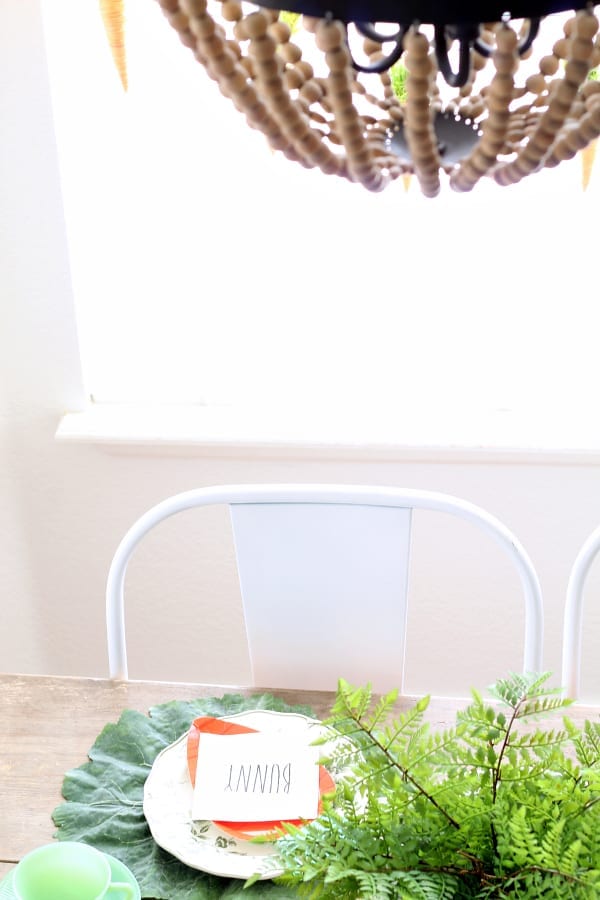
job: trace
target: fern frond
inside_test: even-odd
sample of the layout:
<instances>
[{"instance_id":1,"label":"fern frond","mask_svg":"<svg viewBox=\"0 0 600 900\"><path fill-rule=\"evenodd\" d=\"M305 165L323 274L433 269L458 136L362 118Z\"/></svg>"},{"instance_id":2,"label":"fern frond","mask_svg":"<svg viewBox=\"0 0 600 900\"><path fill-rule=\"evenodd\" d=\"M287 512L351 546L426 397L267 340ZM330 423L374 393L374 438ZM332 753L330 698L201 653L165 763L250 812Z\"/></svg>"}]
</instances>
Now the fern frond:
<instances>
[{"instance_id":1,"label":"fern frond","mask_svg":"<svg viewBox=\"0 0 600 900\"><path fill-rule=\"evenodd\" d=\"M363 687L352 687L345 679L340 679L338 683L338 687L334 704L332 708L331 715L325 724L332 724L336 721L346 717L355 721L360 721L372 702L372 690L370 684Z\"/></svg>"},{"instance_id":2,"label":"fern frond","mask_svg":"<svg viewBox=\"0 0 600 900\"><path fill-rule=\"evenodd\" d=\"M429 703L429 696L419 699L409 710L399 714L395 720L390 724L384 727L382 734L386 746L391 747L395 745L404 737L407 741L417 735L422 735L429 730L429 725L423 722L423 715Z\"/></svg>"},{"instance_id":3,"label":"fern frond","mask_svg":"<svg viewBox=\"0 0 600 900\"><path fill-rule=\"evenodd\" d=\"M482 741L495 743L505 736L509 727L506 716L502 710L498 711L484 702L480 695L476 695L475 701L463 710L457 713L457 721L462 727L465 740L478 742Z\"/></svg>"},{"instance_id":4,"label":"fern frond","mask_svg":"<svg viewBox=\"0 0 600 900\"><path fill-rule=\"evenodd\" d=\"M450 900L457 896L458 881L454 876L442 873L429 873L416 870L409 872L395 872L390 877L390 882L394 892L390 897L396 898L400 897L409 900L444 900Z\"/></svg>"},{"instance_id":5,"label":"fern frond","mask_svg":"<svg viewBox=\"0 0 600 900\"><path fill-rule=\"evenodd\" d=\"M600 723L587 721L584 723L583 730L579 732L570 720L565 718L565 725L571 737L576 753L578 761L585 767L590 768L600 763Z\"/></svg>"},{"instance_id":6,"label":"fern frond","mask_svg":"<svg viewBox=\"0 0 600 900\"><path fill-rule=\"evenodd\" d=\"M418 739L411 739L407 745L406 750L405 765L414 771L424 768L429 770L431 775L437 768L441 774L454 763L454 751L456 746L458 734L456 729L448 729L442 732L419 732Z\"/></svg>"},{"instance_id":7,"label":"fern frond","mask_svg":"<svg viewBox=\"0 0 600 900\"><path fill-rule=\"evenodd\" d=\"M543 687L552 674L546 671L545 673L512 673L506 678L500 679L489 688L491 695L512 709L516 709L520 703L527 698L539 697L558 694L560 689Z\"/></svg>"},{"instance_id":8,"label":"fern frond","mask_svg":"<svg viewBox=\"0 0 600 900\"><path fill-rule=\"evenodd\" d=\"M364 717L364 726L368 731L372 731L381 724L385 722L390 715L397 700L399 691L395 689L380 698L369 715Z\"/></svg>"},{"instance_id":9,"label":"fern frond","mask_svg":"<svg viewBox=\"0 0 600 900\"><path fill-rule=\"evenodd\" d=\"M528 749L535 751L547 748L554 748L565 743L569 736L566 730L550 730L543 731L539 730L522 734L516 735L511 738L511 745L513 748Z\"/></svg>"},{"instance_id":10,"label":"fern frond","mask_svg":"<svg viewBox=\"0 0 600 900\"><path fill-rule=\"evenodd\" d=\"M524 700L518 710L517 715L518 719L541 717L565 708L571 705L572 701L561 697L543 696Z\"/></svg>"}]
</instances>

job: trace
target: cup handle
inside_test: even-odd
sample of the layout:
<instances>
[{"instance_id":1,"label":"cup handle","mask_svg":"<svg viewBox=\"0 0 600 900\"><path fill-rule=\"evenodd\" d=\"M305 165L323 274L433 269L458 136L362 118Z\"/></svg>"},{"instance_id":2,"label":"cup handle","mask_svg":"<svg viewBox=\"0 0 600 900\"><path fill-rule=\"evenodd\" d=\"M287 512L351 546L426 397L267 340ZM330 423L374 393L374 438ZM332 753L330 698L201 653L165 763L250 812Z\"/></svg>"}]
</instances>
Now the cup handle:
<instances>
[{"instance_id":1,"label":"cup handle","mask_svg":"<svg viewBox=\"0 0 600 900\"><path fill-rule=\"evenodd\" d=\"M129 883L111 882L108 887L105 896L107 898L111 897L114 893L118 893L118 900L134 900L135 894L133 887Z\"/></svg>"}]
</instances>

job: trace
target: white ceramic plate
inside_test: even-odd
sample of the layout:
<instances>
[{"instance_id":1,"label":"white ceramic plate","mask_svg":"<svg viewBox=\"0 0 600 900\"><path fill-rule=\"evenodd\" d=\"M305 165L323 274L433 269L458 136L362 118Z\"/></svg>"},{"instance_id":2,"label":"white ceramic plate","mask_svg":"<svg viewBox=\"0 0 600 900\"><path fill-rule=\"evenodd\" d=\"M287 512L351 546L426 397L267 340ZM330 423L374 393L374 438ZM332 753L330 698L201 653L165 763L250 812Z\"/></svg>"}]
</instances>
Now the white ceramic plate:
<instances>
[{"instance_id":1,"label":"white ceramic plate","mask_svg":"<svg viewBox=\"0 0 600 900\"><path fill-rule=\"evenodd\" d=\"M246 879L258 872L263 879L276 877L282 870L277 866L276 843L258 843L236 839L209 821L192 821L191 814L193 790L188 771L187 756L187 732L174 743L162 751L157 757L145 784L143 809L153 837L157 844L190 867L220 876ZM298 714L258 710L222 717L228 721L236 722L265 733L277 733L294 736L309 744L324 733L322 723Z\"/></svg>"}]
</instances>

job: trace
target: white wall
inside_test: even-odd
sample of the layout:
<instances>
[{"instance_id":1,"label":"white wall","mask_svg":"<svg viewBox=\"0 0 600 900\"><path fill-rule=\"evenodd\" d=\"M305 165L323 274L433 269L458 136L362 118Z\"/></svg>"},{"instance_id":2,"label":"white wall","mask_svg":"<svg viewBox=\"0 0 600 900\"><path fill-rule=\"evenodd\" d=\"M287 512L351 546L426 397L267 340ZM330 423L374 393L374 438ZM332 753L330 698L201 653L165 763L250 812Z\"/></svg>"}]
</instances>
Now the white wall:
<instances>
[{"instance_id":1,"label":"white wall","mask_svg":"<svg viewBox=\"0 0 600 900\"><path fill-rule=\"evenodd\" d=\"M62 413L83 403L66 247L38 0L4 0L0 5L0 252L2 303L0 424L1 670L21 672L102 675L106 672L103 587L111 557L123 532L144 509L171 493L201 485L236 482L327 481L391 484L447 491L480 504L505 521L526 546L539 573L546 600L546 666L559 673L563 601L569 568L580 544L600 519L600 473L593 459L526 457L506 461L442 459L323 458L246 452L221 455L191 450L174 453L112 452L94 447L57 443L53 436ZM225 516L219 510L165 523L131 564L128 602L131 676L234 682L248 679L242 621ZM436 517L416 519L406 689L464 693L471 684L482 686L520 664L522 617L520 588L501 551L463 526ZM586 620L584 681L586 695L600 697L600 665L594 658L600 623L591 585ZM173 574L178 559L196 558L195 571Z\"/></svg>"}]
</instances>

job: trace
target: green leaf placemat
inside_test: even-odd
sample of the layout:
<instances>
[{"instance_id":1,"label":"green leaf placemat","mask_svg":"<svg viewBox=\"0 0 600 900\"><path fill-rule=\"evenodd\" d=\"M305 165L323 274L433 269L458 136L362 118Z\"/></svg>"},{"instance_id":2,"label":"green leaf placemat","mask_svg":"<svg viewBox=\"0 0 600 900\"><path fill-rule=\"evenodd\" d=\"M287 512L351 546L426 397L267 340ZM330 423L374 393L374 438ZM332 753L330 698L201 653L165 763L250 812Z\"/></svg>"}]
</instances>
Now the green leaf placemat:
<instances>
[{"instance_id":1,"label":"green leaf placemat","mask_svg":"<svg viewBox=\"0 0 600 900\"><path fill-rule=\"evenodd\" d=\"M188 867L160 848L153 840L143 812L143 786L158 753L182 736L195 718L202 715L219 716L230 715L252 709L263 709L314 715L309 708L289 705L268 694L245 697L232 694L221 697L186 701L173 701L153 707L147 715L131 710L125 710L116 724L107 724L88 753L89 762L65 774L62 793L66 802L54 809L52 817L58 828L57 839L82 841L118 858L131 869L140 885L142 897L160 900L241 900L263 898L270 900L286 900L295 895L290 888L278 885L271 881L261 881L244 891L242 880L217 877Z\"/></svg>"}]
</instances>

